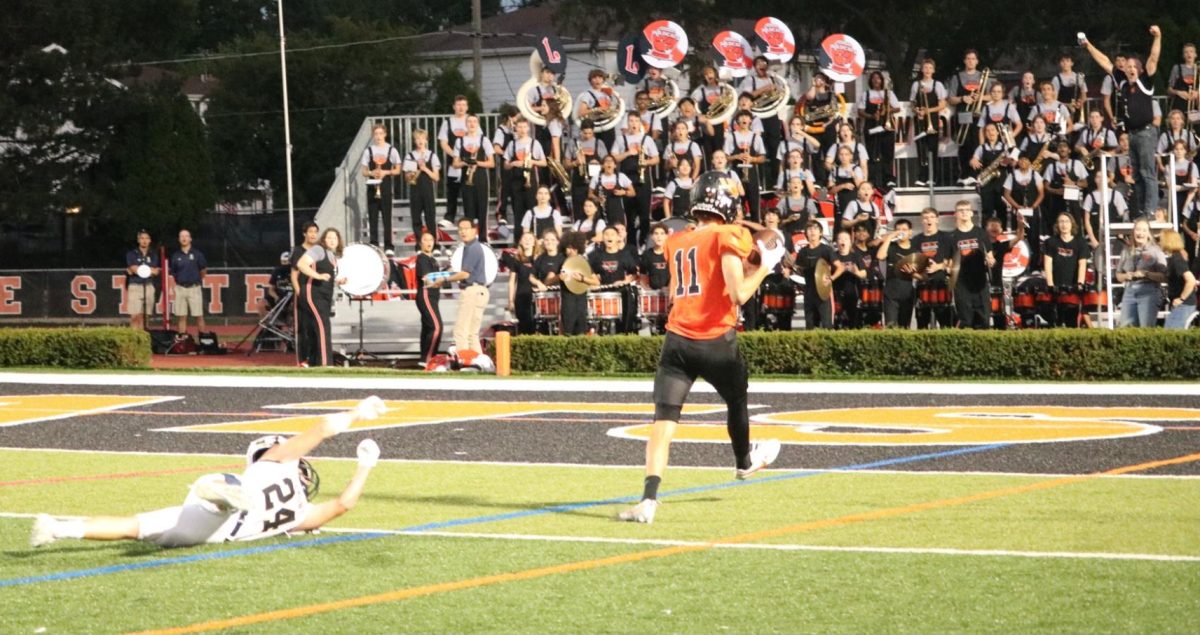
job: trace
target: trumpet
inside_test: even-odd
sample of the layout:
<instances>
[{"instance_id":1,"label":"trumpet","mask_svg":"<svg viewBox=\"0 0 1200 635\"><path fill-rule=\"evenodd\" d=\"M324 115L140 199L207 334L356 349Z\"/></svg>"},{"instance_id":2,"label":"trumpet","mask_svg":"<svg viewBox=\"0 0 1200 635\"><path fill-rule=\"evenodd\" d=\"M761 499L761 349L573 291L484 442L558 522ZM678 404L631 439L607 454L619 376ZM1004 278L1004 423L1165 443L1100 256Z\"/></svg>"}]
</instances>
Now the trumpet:
<instances>
[{"instance_id":1,"label":"trumpet","mask_svg":"<svg viewBox=\"0 0 1200 635\"><path fill-rule=\"evenodd\" d=\"M523 161L522 167L524 174L524 184L527 189L532 187L532 146L531 144L530 151L527 152Z\"/></svg>"},{"instance_id":2,"label":"trumpet","mask_svg":"<svg viewBox=\"0 0 1200 635\"><path fill-rule=\"evenodd\" d=\"M977 120L982 108L983 101L982 97L990 76L990 68L985 68L982 74L979 87L968 94L975 99L965 111L970 114L971 121L968 123L960 123L958 131L956 132L955 139L956 144L961 145L965 143L973 123Z\"/></svg>"},{"instance_id":3,"label":"trumpet","mask_svg":"<svg viewBox=\"0 0 1200 635\"><path fill-rule=\"evenodd\" d=\"M639 169L638 174L638 184L645 184L645 158L644 139L643 142L639 143L638 158L638 165Z\"/></svg>"},{"instance_id":4,"label":"trumpet","mask_svg":"<svg viewBox=\"0 0 1200 635\"><path fill-rule=\"evenodd\" d=\"M741 168L743 181L750 181L750 172L752 165L749 161L749 151L748 147L742 146L741 161L739 167Z\"/></svg>"},{"instance_id":5,"label":"trumpet","mask_svg":"<svg viewBox=\"0 0 1200 635\"><path fill-rule=\"evenodd\" d=\"M1076 123L1087 124L1088 114L1088 110L1087 103L1088 99L1086 83L1082 74L1076 72L1076 110L1079 115Z\"/></svg>"},{"instance_id":6,"label":"trumpet","mask_svg":"<svg viewBox=\"0 0 1200 635\"><path fill-rule=\"evenodd\" d=\"M885 130L890 132L894 130L893 116L890 100L890 96L892 88L892 81L889 75L886 79L884 86L883 102L880 113L880 116L883 120L882 124Z\"/></svg>"}]
</instances>

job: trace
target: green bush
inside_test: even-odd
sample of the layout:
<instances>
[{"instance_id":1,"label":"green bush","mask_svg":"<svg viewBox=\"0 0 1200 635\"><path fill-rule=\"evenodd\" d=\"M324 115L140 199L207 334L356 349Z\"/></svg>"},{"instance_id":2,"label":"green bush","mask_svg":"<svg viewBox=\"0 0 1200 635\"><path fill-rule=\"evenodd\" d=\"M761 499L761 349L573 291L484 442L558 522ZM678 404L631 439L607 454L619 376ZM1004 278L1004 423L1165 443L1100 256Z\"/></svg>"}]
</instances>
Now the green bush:
<instances>
[{"instance_id":1,"label":"green bush","mask_svg":"<svg viewBox=\"0 0 1200 635\"><path fill-rule=\"evenodd\" d=\"M150 356L149 335L144 331L127 328L107 327L89 328L0 328L0 367L25 366L42 366L91 369L114 368L145 368L149 366Z\"/></svg>"},{"instance_id":2,"label":"green bush","mask_svg":"<svg viewBox=\"0 0 1200 635\"><path fill-rule=\"evenodd\" d=\"M873 378L894 377L1066 380L1175 380L1200 378L1200 330L1166 331L1159 329L1054 329L1027 331L978 331L956 330L914 331L889 330L777 332L740 333L738 339L752 375L791 375L808 378ZM522 336L513 339L512 364L514 371L578 374L654 373L663 338L635 336L593 337Z\"/></svg>"}]
</instances>

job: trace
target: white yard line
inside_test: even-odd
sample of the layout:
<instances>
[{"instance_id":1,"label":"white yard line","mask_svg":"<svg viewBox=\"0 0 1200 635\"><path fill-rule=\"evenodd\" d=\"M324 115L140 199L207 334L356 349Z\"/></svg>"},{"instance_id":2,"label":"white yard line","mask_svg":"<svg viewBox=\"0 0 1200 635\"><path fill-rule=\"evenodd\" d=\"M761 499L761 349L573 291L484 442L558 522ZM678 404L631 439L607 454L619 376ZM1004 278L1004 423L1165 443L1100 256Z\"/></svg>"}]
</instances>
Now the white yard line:
<instances>
[{"instance_id":1,"label":"white yard line","mask_svg":"<svg viewBox=\"0 0 1200 635\"><path fill-rule=\"evenodd\" d=\"M1080 474L985 471L908 470L883 469L790 468L769 471L773 473L783 473L808 471L844 474L944 476L987 476L1041 478L1056 478L1076 476ZM481 461L440 459L381 459L379 463L425 465L495 466L529 468L576 468L610 470L643 470L645 465L605 465L558 462L541 463L533 462ZM244 458L242 454L134 451L7 447L0 446L0 451L98 454L139 456ZM1200 479L1200 475L1182 475L1131 473L1127 474L1096 474L1091 478L1145 480L1149 479L1192 480ZM731 468L727 466L673 466L671 470L710 471L730 472ZM318 463L328 461L358 461L353 457L327 457L318 456L313 459Z\"/></svg>"},{"instance_id":2,"label":"white yard line","mask_svg":"<svg viewBox=\"0 0 1200 635\"><path fill-rule=\"evenodd\" d=\"M457 393L483 391L554 393L585 390L590 393L650 393L653 387L650 379L459 378L442 376L428 377L361 377L237 375L193 375L169 373L106 373L102 374L30 373L0 372L0 384L78 386L169 387L200 387L258 389L267 388L299 388L385 391L396 390L452 391ZM839 394L848 395L879 394L1057 396L1064 395L1100 396L1177 396L1196 397L1198 391L1195 383L1121 383L1117 382L1057 383L1020 382L1003 383L937 382L851 381L751 381L750 394ZM695 392L715 393L708 383L698 381Z\"/></svg>"},{"instance_id":3,"label":"white yard line","mask_svg":"<svg viewBox=\"0 0 1200 635\"><path fill-rule=\"evenodd\" d=\"M1085 559L1183 562L1200 562L1200 556L1190 555L1130 553L995 550L960 549L928 547L889 547L743 543L732 543L651 539L632 539L597 537L501 533L495 534L470 532L420 531L403 531L380 529L342 528L327 528L322 531L349 533L377 533L398 535L524 541L598 543L656 546L687 546L745 550L835 552L966 556L1035 558L1042 559Z\"/></svg>"}]
</instances>

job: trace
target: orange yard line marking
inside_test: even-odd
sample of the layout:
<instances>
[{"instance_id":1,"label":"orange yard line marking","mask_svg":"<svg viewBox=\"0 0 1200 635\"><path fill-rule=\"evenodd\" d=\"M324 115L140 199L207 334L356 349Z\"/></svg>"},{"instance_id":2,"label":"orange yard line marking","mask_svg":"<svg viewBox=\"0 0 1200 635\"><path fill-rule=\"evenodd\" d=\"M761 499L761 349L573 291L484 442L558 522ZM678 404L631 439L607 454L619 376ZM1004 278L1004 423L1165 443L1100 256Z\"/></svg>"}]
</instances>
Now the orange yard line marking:
<instances>
[{"instance_id":1,"label":"orange yard line marking","mask_svg":"<svg viewBox=\"0 0 1200 635\"><path fill-rule=\"evenodd\" d=\"M1100 476L1125 474L1185 463L1200 461L1200 452L1174 458L1129 465L1101 472L1059 478L1031 484L992 490L970 495L924 502L797 524L721 538L705 543L674 546L512 572L395 590L388 592L255 614L164 629L141 631L130 635L177 635L235 628L268 622L291 619L363 606L394 602L413 598L594 569L709 550L721 544L748 543L763 539L833 527L838 527L936 509L958 506L976 502L1054 488L1087 480Z\"/></svg>"},{"instance_id":2,"label":"orange yard line marking","mask_svg":"<svg viewBox=\"0 0 1200 635\"><path fill-rule=\"evenodd\" d=\"M242 463L229 464L160 470L102 474L52 477L13 481L0 481L0 487L52 484L65 482L105 480L162 476L186 473L201 472L210 472L244 467Z\"/></svg>"}]
</instances>

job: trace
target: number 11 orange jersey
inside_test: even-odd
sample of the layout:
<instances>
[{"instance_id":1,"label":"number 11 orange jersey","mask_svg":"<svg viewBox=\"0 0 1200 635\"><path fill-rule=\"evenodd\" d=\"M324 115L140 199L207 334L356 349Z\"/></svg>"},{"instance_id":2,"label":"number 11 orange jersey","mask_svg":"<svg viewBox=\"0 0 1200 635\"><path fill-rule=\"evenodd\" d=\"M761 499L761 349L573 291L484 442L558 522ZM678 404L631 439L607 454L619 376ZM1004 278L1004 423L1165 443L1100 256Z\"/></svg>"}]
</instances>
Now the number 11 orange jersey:
<instances>
[{"instance_id":1,"label":"number 11 orange jersey","mask_svg":"<svg viewBox=\"0 0 1200 635\"><path fill-rule=\"evenodd\" d=\"M691 339L704 340L718 338L736 325L738 308L729 297L724 278L721 260L724 253L731 253L744 260L749 254L753 246L751 234L742 225L709 224L694 230L675 233L668 237L664 250L670 272L670 285L668 289L672 302L666 330Z\"/></svg>"}]
</instances>

